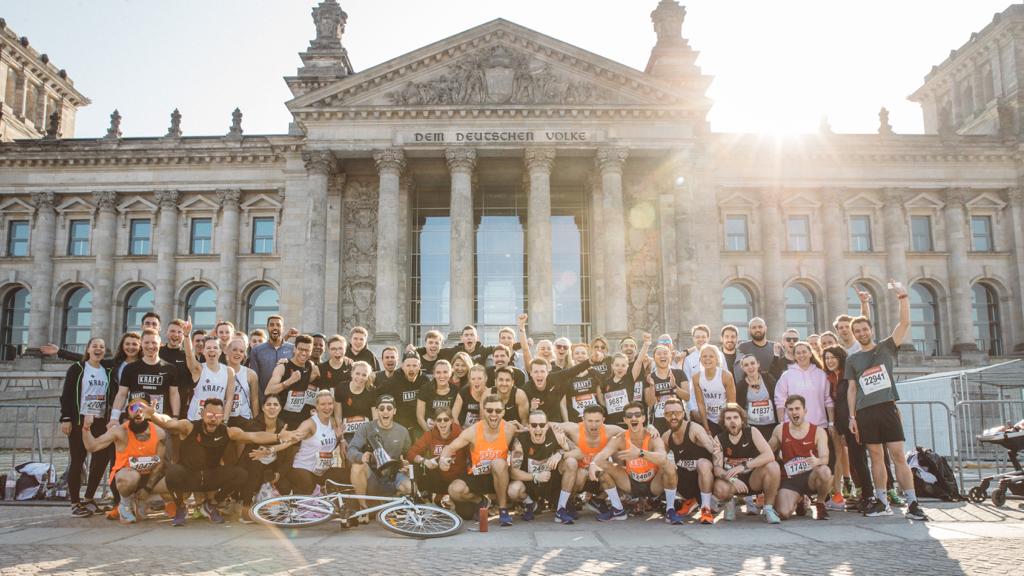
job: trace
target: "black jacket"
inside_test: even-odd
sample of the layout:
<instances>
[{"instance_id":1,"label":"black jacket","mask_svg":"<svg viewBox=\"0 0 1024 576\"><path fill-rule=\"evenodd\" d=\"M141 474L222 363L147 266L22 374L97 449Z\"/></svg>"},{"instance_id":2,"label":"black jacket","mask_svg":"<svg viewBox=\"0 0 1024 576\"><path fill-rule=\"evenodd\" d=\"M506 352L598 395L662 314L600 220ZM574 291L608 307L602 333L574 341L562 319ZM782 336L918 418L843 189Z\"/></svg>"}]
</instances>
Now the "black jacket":
<instances>
[{"instance_id":1,"label":"black jacket","mask_svg":"<svg viewBox=\"0 0 1024 576\"><path fill-rule=\"evenodd\" d=\"M76 425L81 425L83 420L80 413L81 383L84 372L84 362L80 361L71 365L66 372L60 401L61 409L60 422L70 422ZM106 409L104 417L109 416L109 411L118 390L118 385L116 377L116 371L112 368L113 361L104 359L101 363L101 368L106 371L108 382L106 397Z\"/></svg>"}]
</instances>

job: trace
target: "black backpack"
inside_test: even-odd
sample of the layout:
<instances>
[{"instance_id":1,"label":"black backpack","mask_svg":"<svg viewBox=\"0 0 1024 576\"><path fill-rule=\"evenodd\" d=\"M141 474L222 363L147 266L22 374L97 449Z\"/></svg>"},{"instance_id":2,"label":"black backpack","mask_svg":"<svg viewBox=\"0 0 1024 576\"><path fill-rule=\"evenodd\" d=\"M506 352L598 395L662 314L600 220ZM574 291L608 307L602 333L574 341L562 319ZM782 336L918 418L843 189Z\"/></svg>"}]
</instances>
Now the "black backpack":
<instances>
[{"instance_id":1,"label":"black backpack","mask_svg":"<svg viewBox=\"0 0 1024 576\"><path fill-rule=\"evenodd\" d=\"M936 482L932 483L927 482L919 476L917 469L911 468L914 472L914 487L919 495L936 498L946 501L958 501L964 499L959 491L955 475L946 458L929 449L916 447L918 464L924 469L936 477Z\"/></svg>"}]
</instances>

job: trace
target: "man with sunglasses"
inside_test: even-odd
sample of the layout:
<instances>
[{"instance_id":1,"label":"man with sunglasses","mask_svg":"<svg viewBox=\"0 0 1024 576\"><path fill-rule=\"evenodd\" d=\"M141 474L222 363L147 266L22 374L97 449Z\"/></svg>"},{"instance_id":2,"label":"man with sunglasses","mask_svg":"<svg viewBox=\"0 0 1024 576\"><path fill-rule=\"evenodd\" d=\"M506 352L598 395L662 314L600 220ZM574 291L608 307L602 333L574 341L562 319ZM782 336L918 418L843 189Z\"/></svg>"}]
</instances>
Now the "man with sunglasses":
<instances>
[{"instance_id":1,"label":"man with sunglasses","mask_svg":"<svg viewBox=\"0 0 1024 576\"><path fill-rule=\"evenodd\" d=\"M599 461L595 458L607 446L609 439L623 432L623 428L605 423L605 409L598 405L590 405L584 409L582 421L578 423L552 423L551 426L561 430L576 446L565 458L565 469L562 475L562 485L556 510L556 521L565 524L572 524L579 516L572 504L572 493L588 493L592 496L589 501L603 513L608 507L603 503L602 492L612 507L622 509L622 503L614 482L610 477L604 476L604 468L610 463L606 460Z\"/></svg>"},{"instance_id":2,"label":"man with sunglasses","mask_svg":"<svg viewBox=\"0 0 1024 576\"><path fill-rule=\"evenodd\" d=\"M522 427L517 422L507 422L503 419L504 405L499 395L489 394L483 400L483 419L464 430L457 438L443 449L439 461L441 471L448 471L454 461L453 455L459 450L468 447L471 460L466 474L463 478L453 481L449 488L449 494L453 502L465 511L467 505L479 501L483 509L487 504L487 495L495 495L499 508L499 522L501 526L510 526L512 522L508 509L509 475L508 455L511 442Z\"/></svg>"},{"instance_id":3,"label":"man with sunglasses","mask_svg":"<svg viewBox=\"0 0 1024 576\"><path fill-rule=\"evenodd\" d=\"M395 421L396 409L396 399L388 395L383 395L377 398L377 417L374 421L360 425L348 447L347 453L348 459L352 464L351 477L357 493L385 496L411 493L411 483L404 460L405 453L411 448L412 443L408 429ZM382 456L378 451L381 447L386 452L389 461L403 462L401 469L393 475L382 470ZM365 502L360 501L361 507L365 508Z\"/></svg>"},{"instance_id":4,"label":"man with sunglasses","mask_svg":"<svg viewBox=\"0 0 1024 576\"><path fill-rule=\"evenodd\" d=\"M619 490L627 490L633 498L657 498L664 492L666 501L665 521L670 524L681 524L685 519L675 511L675 501L677 478L674 464L669 460L661 437L655 429L645 426L644 405L635 401L629 403L623 411L628 430L611 438L605 448L593 459L598 462L613 461L605 466L605 474L611 478ZM597 520L602 521L627 518L624 508L614 506L599 515Z\"/></svg>"},{"instance_id":5,"label":"man with sunglasses","mask_svg":"<svg viewBox=\"0 0 1024 576\"><path fill-rule=\"evenodd\" d=\"M510 470L511 481L508 490L511 502L523 502L523 521L532 521L541 500L550 504L557 498L557 493L561 483L561 476L565 469L563 458L569 447L565 435L558 429L550 426L545 413L539 409L529 412L528 421L529 432L518 433L513 441L512 462Z\"/></svg>"}]
</instances>

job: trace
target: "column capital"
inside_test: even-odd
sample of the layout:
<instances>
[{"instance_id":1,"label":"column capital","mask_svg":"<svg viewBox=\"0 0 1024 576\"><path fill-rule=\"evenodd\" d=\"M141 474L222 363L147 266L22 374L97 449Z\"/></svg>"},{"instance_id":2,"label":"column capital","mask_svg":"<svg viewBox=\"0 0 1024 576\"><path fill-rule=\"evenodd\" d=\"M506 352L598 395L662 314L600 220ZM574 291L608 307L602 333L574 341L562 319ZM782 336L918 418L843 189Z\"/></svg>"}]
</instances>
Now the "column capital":
<instances>
[{"instance_id":1,"label":"column capital","mask_svg":"<svg viewBox=\"0 0 1024 576\"><path fill-rule=\"evenodd\" d=\"M826 203L826 205L843 209L843 199L848 195L848 189L844 187L833 186L831 187L824 187L822 191L822 196Z\"/></svg>"},{"instance_id":2,"label":"column capital","mask_svg":"<svg viewBox=\"0 0 1024 576\"><path fill-rule=\"evenodd\" d=\"M882 192L884 199L884 203L888 208L897 207L902 207L904 203L903 196L903 190L899 188L883 188Z\"/></svg>"},{"instance_id":3,"label":"column capital","mask_svg":"<svg viewBox=\"0 0 1024 576\"><path fill-rule=\"evenodd\" d=\"M969 189L965 188L948 188L946 191L946 208L951 209L961 209L967 203L969 196Z\"/></svg>"},{"instance_id":4,"label":"column capital","mask_svg":"<svg viewBox=\"0 0 1024 576\"><path fill-rule=\"evenodd\" d=\"M303 152L302 157L306 169L309 174L322 175L328 176L334 173L336 169L336 163L332 153L324 151L319 151L315 152Z\"/></svg>"},{"instance_id":5,"label":"column capital","mask_svg":"<svg viewBox=\"0 0 1024 576\"><path fill-rule=\"evenodd\" d=\"M760 193L763 203L770 206L777 207L781 204L782 191L780 189L772 187L761 188Z\"/></svg>"},{"instance_id":6,"label":"column capital","mask_svg":"<svg viewBox=\"0 0 1024 576\"><path fill-rule=\"evenodd\" d=\"M231 188L229 189L218 189L216 192L216 197L219 204L226 209L238 209L241 192L239 188Z\"/></svg>"},{"instance_id":7,"label":"column capital","mask_svg":"<svg viewBox=\"0 0 1024 576\"><path fill-rule=\"evenodd\" d=\"M406 166L406 161L404 151L399 148L386 148L381 150L376 151L373 156L378 172L383 172L387 170L392 170L400 173L404 171Z\"/></svg>"},{"instance_id":8,"label":"column capital","mask_svg":"<svg viewBox=\"0 0 1024 576\"><path fill-rule=\"evenodd\" d=\"M1011 204L1020 204L1024 203L1024 189L1017 187L1007 189L1008 197Z\"/></svg>"},{"instance_id":9,"label":"column capital","mask_svg":"<svg viewBox=\"0 0 1024 576\"><path fill-rule=\"evenodd\" d=\"M55 204L56 194L51 191L46 191L44 192L33 192L31 195L31 201L37 210L53 209Z\"/></svg>"},{"instance_id":10,"label":"column capital","mask_svg":"<svg viewBox=\"0 0 1024 576\"><path fill-rule=\"evenodd\" d=\"M97 208L100 212L114 212L116 205L116 192L112 191L94 191L92 194L93 201Z\"/></svg>"},{"instance_id":11,"label":"column capital","mask_svg":"<svg viewBox=\"0 0 1024 576\"><path fill-rule=\"evenodd\" d=\"M475 148L459 147L448 147L445 151L445 156L450 172L454 173L461 172L471 173L475 168L477 156Z\"/></svg>"},{"instance_id":12,"label":"column capital","mask_svg":"<svg viewBox=\"0 0 1024 576\"><path fill-rule=\"evenodd\" d=\"M542 172L550 174L556 155L556 151L554 148L540 147L531 147L524 150L524 162L529 172Z\"/></svg>"},{"instance_id":13,"label":"column capital","mask_svg":"<svg viewBox=\"0 0 1024 576\"><path fill-rule=\"evenodd\" d=\"M602 174L611 172L614 173L621 173L623 166L629 155L629 149L622 147L603 147L596 150L595 161Z\"/></svg>"},{"instance_id":14,"label":"column capital","mask_svg":"<svg viewBox=\"0 0 1024 576\"><path fill-rule=\"evenodd\" d=\"M177 205L180 194L177 190L159 190L154 193L158 204L162 210L172 210L177 208Z\"/></svg>"}]
</instances>

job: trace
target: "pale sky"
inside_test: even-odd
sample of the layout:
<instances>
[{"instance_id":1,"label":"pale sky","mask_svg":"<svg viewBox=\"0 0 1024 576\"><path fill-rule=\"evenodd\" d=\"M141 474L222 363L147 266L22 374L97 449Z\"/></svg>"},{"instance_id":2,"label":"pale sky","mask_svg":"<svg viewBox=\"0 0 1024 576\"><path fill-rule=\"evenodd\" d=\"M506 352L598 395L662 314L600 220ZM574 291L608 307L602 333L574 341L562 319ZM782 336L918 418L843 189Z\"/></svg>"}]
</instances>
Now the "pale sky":
<instances>
[{"instance_id":1,"label":"pale sky","mask_svg":"<svg viewBox=\"0 0 1024 576\"><path fill-rule=\"evenodd\" d=\"M291 97L281 77L294 74L315 30L309 13L316 0L0 0L0 14L11 28L68 73L92 104L79 112L76 137L97 137L105 134L111 110L119 108L124 136L163 136L173 108L181 109L184 135L226 134L233 108L242 108L246 134L286 133L290 117L283 103ZM713 130L721 132L814 131L825 114L836 132L876 132L880 106L890 108L892 125L898 133L922 132L921 108L905 99L920 85L925 74L1011 3L1007 0L691 0L682 32L700 54L698 65L715 79L708 93L715 102L709 117ZM338 0L349 16L344 42L357 72L500 16L642 71L656 38L649 17L658 0L443 0Z\"/></svg>"}]
</instances>

